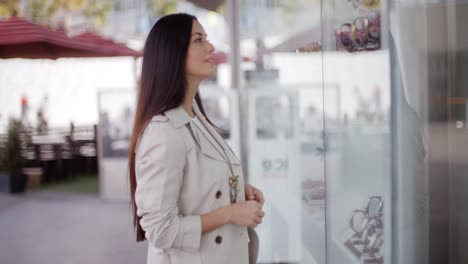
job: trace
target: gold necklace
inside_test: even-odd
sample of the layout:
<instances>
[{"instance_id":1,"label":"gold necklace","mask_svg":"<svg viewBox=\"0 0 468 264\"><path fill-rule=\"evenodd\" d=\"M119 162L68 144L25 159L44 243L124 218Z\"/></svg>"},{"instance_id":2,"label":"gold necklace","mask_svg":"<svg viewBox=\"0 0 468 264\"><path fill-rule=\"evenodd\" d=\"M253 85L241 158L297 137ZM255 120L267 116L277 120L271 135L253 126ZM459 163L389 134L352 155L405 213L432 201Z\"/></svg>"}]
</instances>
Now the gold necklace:
<instances>
[{"instance_id":1,"label":"gold necklace","mask_svg":"<svg viewBox=\"0 0 468 264\"><path fill-rule=\"evenodd\" d=\"M223 144L218 144L221 149L223 152L222 154L215 145L209 140L208 140L213 147L221 156L226 162L230 171L231 175L229 178L230 193L230 197L231 203L236 203L237 199L238 189L238 181L239 175L235 175L232 167L232 163L230 162L229 157L226 152L226 151L222 145ZM239 161L237 157L230 147L229 146L223 139L224 143L228 146L230 150L233 154L235 158ZM210 132L208 128L205 127L206 131L216 140L212 133ZM202 130L198 125L196 121L194 120L193 119L194 124L200 129L198 130ZM202 122L199 119L200 123ZM198 117L195 118L198 119Z\"/></svg>"}]
</instances>

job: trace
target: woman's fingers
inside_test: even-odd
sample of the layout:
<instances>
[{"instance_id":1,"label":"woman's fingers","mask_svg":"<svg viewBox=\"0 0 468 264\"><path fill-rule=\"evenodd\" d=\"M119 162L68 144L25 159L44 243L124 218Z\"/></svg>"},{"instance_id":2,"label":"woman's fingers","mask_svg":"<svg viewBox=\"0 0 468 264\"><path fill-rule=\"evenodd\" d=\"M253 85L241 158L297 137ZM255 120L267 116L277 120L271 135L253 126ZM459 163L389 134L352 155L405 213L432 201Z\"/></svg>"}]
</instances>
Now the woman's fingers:
<instances>
[{"instance_id":1,"label":"woman's fingers","mask_svg":"<svg viewBox=\"0 0 468 264\"><path fill-rule=\"evenodd\" d=\"M264 198L263 194L260 190L256 189L254 189L254 192L255 200L261 204L262 206L264 203Z\"/></svg>"},{"instance_id":2,"label":"woman's fingers","mask_svg":"<svg viewBox=\"0 0 468 264\"><path fill-rule=\"evenodd\" d=\"M262 219L260 217L256 217L254 220L257 225L262 223Z\"/></svg>"},{"instance_id":3,"label":"woman's fingers","mask_svg":"<svg viewBox=\"0 0 468 264\"><path fill-rule=\"evenodd\" d=\"M246 189L245 187L246 195L246 199L249 200L256 200L256 196L255 193L257 190L256 188L249 184L246 184Z\"/></svg>"},{"instance_id":4,"label":"woman's fingers","mask_svg":"<svg viewBox=\"0 0 468 264\"><path fill-rule=\"evenodd\" d=\"M256 208L262 210L263 206L262 208L262 204L261 204L256 201L255 200L255 204Z\"/></svg>"},{"instance_id":5,"label":"woman's fingers","mask_svg":"<svg viewBox=\"0 0 468 264\"><path fill-rule=\"evenodd\" d=\"M255 190L251 185L247 184L245 189L245 193L248 200L253 200L255 198L254 191Z\"/></svg>"},{"instance_id":6,"label":"woman's fingers","mask_svg":"<svg viewBox=\"0 0 468 264\"><path fill-rule=\"evenodd\" d=\"M265 215L264 211L260 210L257 214L259 217L263 218Z\"/></svg>"},{"instance_id":7,"label":"woman's fingers","mask_svg":"<svg viewBox=\"0 0 468 264\"><path fill-rule=\"evenodd\" d=\"M255 203L256 209L257 209L256 211L256 215L262 218L263 218L265 214L263 210L262 211L263 207L260 203L256 202Z\"/></svg>"},{"instance_id":8,"label":"woman's fingers","mask_svg":"<svg viewBox=\"0 0 468 264\"><path fill-rule=\"evenodd\" d=\"M247 184L245 189L246 195L246 199L249 200L254 200L258 202L262 205L264 204L264 197L263 192L249 184Z\"/></svg>"},{"instance_id":9,"label":"woman's fingers","mask_svg":"<svg viewBox=\"0 0 468 264\"><path fill-rule=\"evenodd\" d=\"M245 218L243 218L247 221L243 224L250 227L257 227L257 225L262 223L263 222L262 218L263 218L265 214L263 210L262 209L262 205L256 201L252 200L253 201L247 201L242 204L242 206L245 210Z\"/></svg>"}]
</instances>

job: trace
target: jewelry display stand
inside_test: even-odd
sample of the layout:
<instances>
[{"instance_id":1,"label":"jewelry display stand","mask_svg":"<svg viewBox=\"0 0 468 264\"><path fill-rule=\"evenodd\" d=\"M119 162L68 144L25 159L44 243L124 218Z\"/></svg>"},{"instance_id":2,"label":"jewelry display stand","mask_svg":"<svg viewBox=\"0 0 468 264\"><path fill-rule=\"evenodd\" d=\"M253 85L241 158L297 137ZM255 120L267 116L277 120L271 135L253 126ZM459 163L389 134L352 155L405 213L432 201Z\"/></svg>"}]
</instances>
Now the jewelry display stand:
<instances>
[{"instance_id":1,"label":"jewelry display stand","mask_svg":"<svg viewBox=\"0 0 468 264\"><path fill-rule=\"evenodd\" d=\"M350 226L353 231L351 237L346 240L345 245L355 256L361 260L361 263L370 264L378 264L383 263L383 254L382 250L383 240L383 199L379 196L372 196L369 200L366 210L355 210L350 220Z\"/></svg>"}]
</instances>

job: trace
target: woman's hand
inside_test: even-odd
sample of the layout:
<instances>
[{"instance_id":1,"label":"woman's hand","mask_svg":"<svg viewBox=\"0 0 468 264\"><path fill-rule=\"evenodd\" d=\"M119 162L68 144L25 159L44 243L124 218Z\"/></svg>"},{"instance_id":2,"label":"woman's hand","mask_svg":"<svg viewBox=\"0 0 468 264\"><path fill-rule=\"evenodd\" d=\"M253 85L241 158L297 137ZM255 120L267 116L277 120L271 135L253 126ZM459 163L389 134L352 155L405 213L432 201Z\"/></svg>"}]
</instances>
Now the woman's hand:
<instances>
[{"instance_id":1,"label":"woman's hand","mask_svg":"<svg viewBox=\"0 0 468 264\"><path fill-rule=\"evenodd\" d=\"M255 201L245 201L243 202L235 203L229 206L229 223L249 227L256 227L257 225L262 223L262 219L265 215L262 209L262 205Z\"/></svg>"},{"instance_id":2,"label":"woman's hand","mask_svg":"<svg viewBox=\"0 0 468 264\"><path fill-rule=\"evenodd\" d=\"M264 203L264 197L262 192L258 189L249 184L245 184L245 199L248 200L254 200L261 204L262 206Z\"/></svg>"}]
</instances>

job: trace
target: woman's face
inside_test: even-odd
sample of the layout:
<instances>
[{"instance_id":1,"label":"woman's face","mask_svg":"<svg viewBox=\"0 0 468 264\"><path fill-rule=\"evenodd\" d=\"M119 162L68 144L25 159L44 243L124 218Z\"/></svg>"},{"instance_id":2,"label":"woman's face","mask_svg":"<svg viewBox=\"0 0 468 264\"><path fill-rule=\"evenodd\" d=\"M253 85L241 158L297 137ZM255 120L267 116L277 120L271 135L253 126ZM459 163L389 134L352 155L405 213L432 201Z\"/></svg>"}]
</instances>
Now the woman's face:
<instances>
[{"instance_id":1,"label":"woman's face","mask_svg":"<svg viewBox=\"0 0 468 264\"><path fill-rule=\"evenodd\" d=\"M186 71L187 77L191 78L200 79L204 79L210 76L214 73L215 67L213 58L213 54L215 49L213 45L207 40L207 36L203 28L197 20L194 20L192 24L192 32L189 46L188 51L186 65Z\"/></svg>"}]
</instances>

